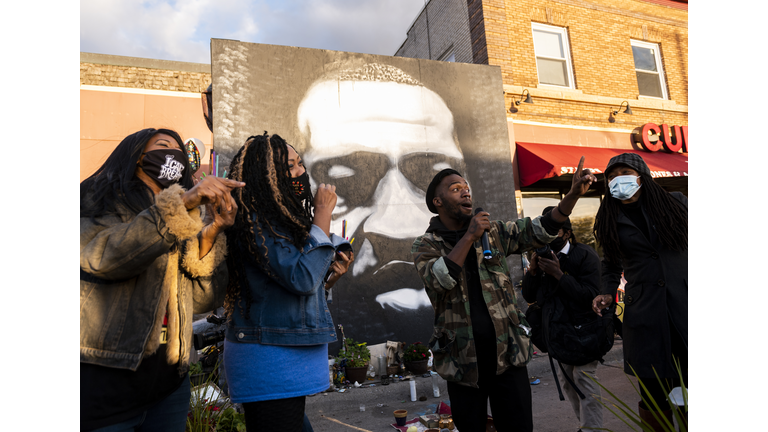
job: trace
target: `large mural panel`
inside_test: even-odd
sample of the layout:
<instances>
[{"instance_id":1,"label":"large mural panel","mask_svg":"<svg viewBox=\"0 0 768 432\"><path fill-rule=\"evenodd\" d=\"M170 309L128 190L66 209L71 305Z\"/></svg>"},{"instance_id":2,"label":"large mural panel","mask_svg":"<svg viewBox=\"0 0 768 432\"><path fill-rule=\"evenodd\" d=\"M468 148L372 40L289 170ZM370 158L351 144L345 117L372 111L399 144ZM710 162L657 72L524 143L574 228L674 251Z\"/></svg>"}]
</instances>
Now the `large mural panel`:
<instances>
[{"instance_id":1,"label":"large mural panel","mask_svg":"<svg viewBox=\"0 0 768 432\"><path fill-rule=\"evenodd\" d=\"M353 240L356 259L349 272L333 287L331 310L335 323L344 325L345 336L373 344L394 340L406 342L428 342L435 315L409 255L414 238L424 233L433 214L426 208L425 191L435 173L449 166L464 174L472 190L473 201L497 219L512 219L517 214L500 68L496 67L249 43L227 40L211 40L214 119L214 146L220 157L219 165L224 168L249 136L266 132L280 135L293 145L304 160L314 188L321 183L336 184L338 199L331 230L340 235L346 221L346 236Z\"/></svg>"}]
</instances>

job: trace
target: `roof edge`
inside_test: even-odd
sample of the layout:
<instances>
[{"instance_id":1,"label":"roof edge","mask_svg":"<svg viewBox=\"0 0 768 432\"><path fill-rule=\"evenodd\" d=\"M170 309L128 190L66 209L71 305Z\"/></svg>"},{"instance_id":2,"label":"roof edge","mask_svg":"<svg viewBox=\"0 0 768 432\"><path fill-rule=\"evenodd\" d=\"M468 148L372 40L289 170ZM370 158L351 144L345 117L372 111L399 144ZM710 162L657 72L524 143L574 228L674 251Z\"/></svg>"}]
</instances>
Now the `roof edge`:
<instances>
[{"instance_id":1,"label":"roof edge","mask_svg":"<svg viewBox=\"0 0 768 432\"><path fill-rule=\"evenodd\" d=\"M154 59L112 55L92 53L80 52L80 63L87 63L145 68L150 69L156 69L211 74L211 65L207 64Z\"/></svg>"}]
</instances>

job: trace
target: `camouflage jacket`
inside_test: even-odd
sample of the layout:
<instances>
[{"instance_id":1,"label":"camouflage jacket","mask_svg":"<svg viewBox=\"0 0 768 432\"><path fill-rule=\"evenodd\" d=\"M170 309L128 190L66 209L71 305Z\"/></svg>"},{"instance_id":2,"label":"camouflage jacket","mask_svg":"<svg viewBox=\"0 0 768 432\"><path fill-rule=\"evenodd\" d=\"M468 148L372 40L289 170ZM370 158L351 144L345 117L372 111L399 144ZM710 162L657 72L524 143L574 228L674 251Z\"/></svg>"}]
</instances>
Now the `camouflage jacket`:
<instances>
[{"instance_id":1,"label":"camouflage jacket","mask_svg":"<svg viewBox=\"0 0 768 432\"><path fill-rule=\"evenodd\" d=\"M417 270L423 282L435 312L434 330L429 345L434 357L434 369L446 380L477 388L478 372L475 344L473 338L466 274L463 268L458 281L451 277L444 259L455 245L448 243L435 232L428 232L414 240L411 253ZM496 332L497 348L497 374L501 374L511 366L522 367L530 361L532 354L532 346L529 340L530 327L516 303L516 297L505 257L539 247L553 240L557 236L547 234L538 217L533 220L526 218L515 221L492 221L489 236L493 258L485 261L479 241L474 244L482 290Z\"/></svg>"}]
</instances>

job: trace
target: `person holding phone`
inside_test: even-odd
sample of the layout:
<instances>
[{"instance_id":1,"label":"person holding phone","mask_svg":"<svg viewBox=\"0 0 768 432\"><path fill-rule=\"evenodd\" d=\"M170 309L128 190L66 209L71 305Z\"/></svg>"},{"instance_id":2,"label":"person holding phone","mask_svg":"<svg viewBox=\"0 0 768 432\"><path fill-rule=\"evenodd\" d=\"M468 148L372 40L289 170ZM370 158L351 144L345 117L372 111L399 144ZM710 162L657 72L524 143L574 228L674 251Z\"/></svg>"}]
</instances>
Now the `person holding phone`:
<instances>
[{"instance_id":1,"label":"person holding phone","mask_svg":"<svg viewBox=\"0 0 768 432\"><path fill-rule=\"evenodd\" d=\"M233 227L227 231L228 247L227 263L230 275L225 304L228 317L226 332L224 364L232 402L243 404L247 430L263 430L302 431L306 396L324 391L328 388L328 343L336 340L336 333L324 294L328 270L339 246L348 242L330 232L331 216L337 200L334 185L320 184L313 198L301 157L279 135L251 136L234 157L228 170L230 178L247 183L233 195L239 207Z\"/></svg>"}]
</instances>

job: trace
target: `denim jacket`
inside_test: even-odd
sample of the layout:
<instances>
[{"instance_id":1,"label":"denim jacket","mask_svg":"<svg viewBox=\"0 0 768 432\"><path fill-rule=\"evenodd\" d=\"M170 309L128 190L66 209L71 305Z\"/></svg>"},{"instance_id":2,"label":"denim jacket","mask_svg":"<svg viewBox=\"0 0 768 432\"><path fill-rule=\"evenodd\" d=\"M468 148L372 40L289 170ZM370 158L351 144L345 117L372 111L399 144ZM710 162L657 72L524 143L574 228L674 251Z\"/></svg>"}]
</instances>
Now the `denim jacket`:
<instances>
[{"instance_id":1,"label":"denim jacket","mask_svg":"<svg viewBox=\"0 0 768 432\"><path fill-rule=\"evenodd\" d=\"M172 185L158 194L153 205L138 214L127 213L98 217L96 225L88 218L80 218L80 362L136 371L144 356L153 354L160 345L163 322L167 311L167 355L169 364L179 363L179 374L187 372L191 348L193 313L205 313L223 304L227 277L225 258L226 238L222 233L217 237L213 247L203 259L199 259L197 235L203 226L198 208L187 211L180 196L185 191L178 185Z\"/></svg>"},{"instance_id":2,"label":"denim jacket","mask_svg":"<svg viewBox=\"0 0 768 432\"><path fill-rule=\"evenodd\" d=\"M309 236L301 251L285 239L277 239L265 233L264 242L257 236L257 250L267 249L267 256L275 279L254 266L246 264L245 275L251 295L249 318L245 318L237 304L227 324L226 337L231 342L256 343L271 345L302 346L325 344L336 341L336 333L324 293L324 278L330 266L337 246L347 241L332 233L330 239L317 225L312 225Z\"/></svg>"}]
</instances>

